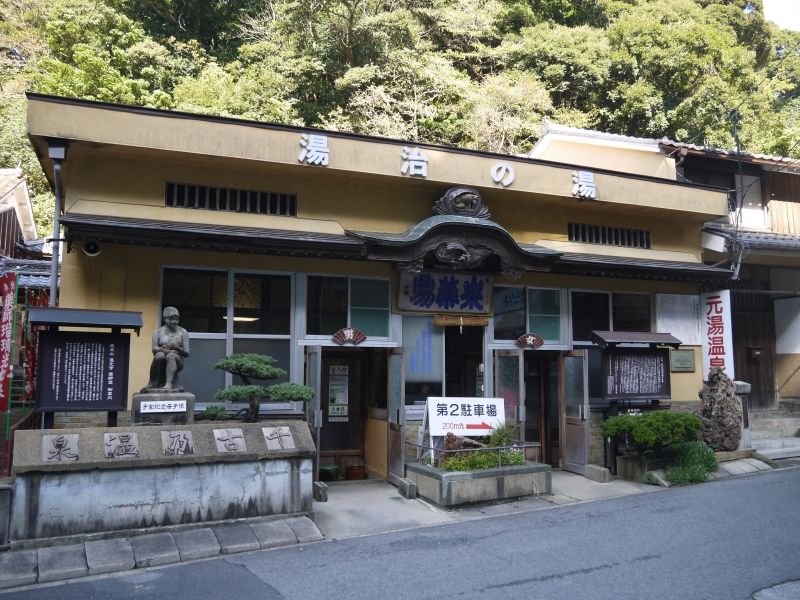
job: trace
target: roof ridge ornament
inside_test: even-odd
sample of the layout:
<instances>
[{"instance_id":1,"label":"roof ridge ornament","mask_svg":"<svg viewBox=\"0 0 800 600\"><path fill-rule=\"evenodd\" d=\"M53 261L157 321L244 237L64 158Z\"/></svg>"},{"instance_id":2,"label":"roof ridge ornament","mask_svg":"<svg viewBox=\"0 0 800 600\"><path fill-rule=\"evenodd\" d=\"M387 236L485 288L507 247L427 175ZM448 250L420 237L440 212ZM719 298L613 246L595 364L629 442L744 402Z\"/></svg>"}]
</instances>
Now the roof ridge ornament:
<instances>
[{"instance_id":1,"label":"roof ridge ornament","mask_svg":"<svg viewBox=\"0 0 800 600\"><path fill-rule=\"evenodd\" d=\"M434 215L452 215L470 217L482 219L489 219L491 214L478 191L472 188L464 187L454 187L447 190L443 196L437 200L433 208Z\"/></svg>"}]
</instances>

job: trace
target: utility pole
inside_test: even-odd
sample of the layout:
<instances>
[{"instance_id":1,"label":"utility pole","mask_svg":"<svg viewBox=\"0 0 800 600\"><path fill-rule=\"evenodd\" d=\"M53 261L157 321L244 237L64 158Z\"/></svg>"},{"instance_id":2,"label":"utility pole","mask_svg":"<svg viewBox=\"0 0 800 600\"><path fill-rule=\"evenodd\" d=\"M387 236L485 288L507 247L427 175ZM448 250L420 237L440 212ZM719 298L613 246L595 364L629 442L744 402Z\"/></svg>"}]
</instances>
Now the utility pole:
<instances>
[{"instance_id":1,"label":"utility pole","mask_svg":"<svg viewBox=\"0 0 800 600\"><path fill-rule=\"evenodd\" d=\"M732 267L733 271L732 276L732 280L738 280L743 255L743 251L741 239L741 229L742 213L744 205L744 185L743 168L738 126L740 117L738 110L734 110L731 115L732 125L732 132L734 139L736 148L738 171L738 183L736 186L736 203L734 214L734 225L733 238L731 244Z\"/></svg>"}]
</instances>

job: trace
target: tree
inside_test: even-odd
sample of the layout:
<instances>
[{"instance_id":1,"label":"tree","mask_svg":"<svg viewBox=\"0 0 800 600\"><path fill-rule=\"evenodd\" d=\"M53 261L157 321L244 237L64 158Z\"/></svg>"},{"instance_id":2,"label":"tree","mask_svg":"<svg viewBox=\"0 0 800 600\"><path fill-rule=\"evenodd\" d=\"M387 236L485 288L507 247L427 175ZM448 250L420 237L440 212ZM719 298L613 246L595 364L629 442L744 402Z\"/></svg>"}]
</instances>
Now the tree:
<instances>
[{"instance_id":1,"label":"tree","mask_svg":"<svg viewBox=\"0 0 800 600\"><path fill-rule=\"evenodd\" d=\"M277 384L267 387L251 383L251 379L265 380L287 378L286 370L277 367L277 360L267 355L245 353L231 355L218 361L214 368L223 370L241 378L242 384L233 385L216 393L216 399L234 402L247 402L249 406L245 419L246 422L257 422L259 417L260 398L266 398L275 402L308 401L313 399L315 394L314 390L306 386L287 382Z\"/></svg>"},{"instance_id":2,"label":"tree","mask_svg":"<svg viewBox=\"0 0 800 600\"><path fill-rule=\"evenodd\" d=\"M529 151L539 136L542 124L542 117L553 114L553 108L548 90L540 80L526 72L507 70L501 73L487 77L478 85L473 87L469 96L471 107L465 125L469 145L477 149L514 154Z\"/></svg>"}]
</instances>

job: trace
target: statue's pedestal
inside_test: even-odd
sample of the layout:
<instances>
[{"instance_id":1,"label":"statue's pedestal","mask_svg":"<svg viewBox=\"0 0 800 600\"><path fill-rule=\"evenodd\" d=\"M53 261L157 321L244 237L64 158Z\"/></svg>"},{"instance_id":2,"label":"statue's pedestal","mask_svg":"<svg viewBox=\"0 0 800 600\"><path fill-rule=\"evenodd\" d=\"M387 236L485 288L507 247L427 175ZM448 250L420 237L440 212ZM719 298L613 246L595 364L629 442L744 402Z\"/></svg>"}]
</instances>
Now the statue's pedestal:
<instances>
[{"instance_id":1,"label":"statue's pedestal","mask_svg":"<svg viewBox=\"0 0 800 600\"><path fill-rule=\"evenodd\" d=\"M194 419L194 413L195 395L187 392L174 393L162 392L154 392L150 393L137 393L132 396L132 425L192 424Z\"/></svg>"}]
</instances>

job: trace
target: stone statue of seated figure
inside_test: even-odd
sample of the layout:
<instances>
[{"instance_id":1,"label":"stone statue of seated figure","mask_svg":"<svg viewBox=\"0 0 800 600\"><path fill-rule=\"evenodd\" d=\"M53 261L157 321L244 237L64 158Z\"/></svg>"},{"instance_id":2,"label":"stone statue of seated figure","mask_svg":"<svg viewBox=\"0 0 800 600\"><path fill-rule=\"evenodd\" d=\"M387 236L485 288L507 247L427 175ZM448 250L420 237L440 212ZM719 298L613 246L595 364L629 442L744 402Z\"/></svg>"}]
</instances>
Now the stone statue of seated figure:
<instances>
[{"instance_id":1,"label":"stone statue of seated figure","mask_svg":"<svg viewBox=\"0 0 800 600\"><path fill-rule=\"evenodd\" d=\"M189 339L188 332L178 325L179 319L179 311L174 307L166 307L163 311L162 317L165 324L154 332L152 338L152 351L154 355L150 370L150 381L140 392L145 393L162 392L171 393L183 392L184 388L180 384L178 374L183 368L183 360L189 356Z\"/></svg>"}]
</instances>

